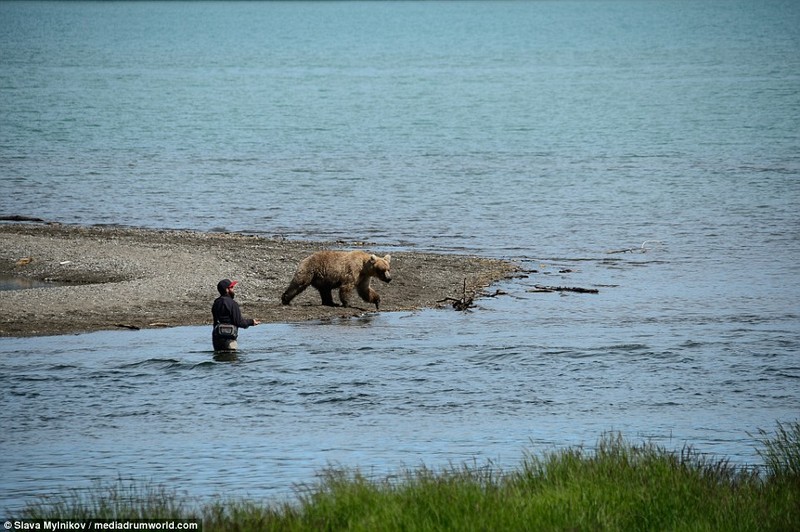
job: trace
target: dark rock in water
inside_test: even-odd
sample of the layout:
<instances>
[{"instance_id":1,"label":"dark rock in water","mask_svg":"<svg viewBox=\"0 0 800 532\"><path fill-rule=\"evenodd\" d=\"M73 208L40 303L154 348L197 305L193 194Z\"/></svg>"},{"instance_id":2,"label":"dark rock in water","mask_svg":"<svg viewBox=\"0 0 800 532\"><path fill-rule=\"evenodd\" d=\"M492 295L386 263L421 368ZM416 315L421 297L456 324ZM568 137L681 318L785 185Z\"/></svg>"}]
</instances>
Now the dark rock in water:
<instances>
[{"instance_id":1,"label":"dark rock in water","mask_svg":"<svg viewBox=\"0 0 800 532\"><path fill-rule=\"evenodd\" d=\"M40 218L20 215L7 215L5 216L0 216L0 221L28 222L32 222L43 223L46 221Z\"/></svg>"}]
</instances>

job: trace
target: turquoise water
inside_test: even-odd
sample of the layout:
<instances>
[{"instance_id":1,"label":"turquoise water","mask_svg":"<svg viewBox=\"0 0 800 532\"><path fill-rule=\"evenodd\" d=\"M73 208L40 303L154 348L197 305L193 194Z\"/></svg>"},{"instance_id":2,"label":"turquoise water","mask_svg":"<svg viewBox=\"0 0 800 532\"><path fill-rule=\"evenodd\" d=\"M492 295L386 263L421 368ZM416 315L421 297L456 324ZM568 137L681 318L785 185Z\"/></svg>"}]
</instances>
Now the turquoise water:
<instances>
[{"instance_id":1,"label":"turquoise water","mask_svg":"<svg viewBox=\"0 0 800 532\"><path fill-rule=\"evenodd\" d=\"M266 497L285 494L329 461L379 474L399 467L486 459L513 467L524 451L593 442L605 429L679 448L686 443L741 464L758 462L751 433L797 418L800 404L800 214L800 7L794 2L592 0L515 2L0 2L0 212L74 223L233 231L290 238L368 241L379 252L408 249L478 254L511 259L538 273L499 285L509 295L483 300L472 314L443 311L373 315L357 321L261 326L242 335L243 354L233 363L212 360L205 328L103 333L56 338L0 339L1 508L17 508L33 496L119 477L152 479L202 497L218 494ZM598 287L597 295L532 293L534 284Z\"/></svg>"}]
</instances>

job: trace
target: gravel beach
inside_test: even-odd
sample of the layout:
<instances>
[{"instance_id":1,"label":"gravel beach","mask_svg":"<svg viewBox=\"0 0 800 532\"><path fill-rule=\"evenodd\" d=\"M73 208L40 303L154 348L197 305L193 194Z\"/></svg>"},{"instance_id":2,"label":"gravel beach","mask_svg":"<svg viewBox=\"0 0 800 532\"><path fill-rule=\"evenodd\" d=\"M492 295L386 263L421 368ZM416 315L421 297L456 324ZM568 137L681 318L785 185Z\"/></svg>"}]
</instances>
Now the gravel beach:
<instances>
[{"instance_id":1,"label":"gravel beach","mask_svg":"<svg viewBox=\"0 0 800 532\"><path fill-rule=\"evenodd\" d=\"M236 295L245 316L268 322L289 322L357 316L375 309L355 296L352 307L323 307L317 291L310 287L286 307L280 304L280 297L289 282L300 259L319 249L362 249L384 256L386 250L350 244L294 241L238 234L156 230L110 226L73 226L50 223L4 223L0 225L0 277L46 281L49 286L0 291L4 313L0 320L0 336L11 337L69 334L116 328L134 329L211 324L210 306L217 295L216 283L224 277L241 281ZM518 268L509 262L472 256L392 251L392 282L387 285L373 278L372 285L381 295L381 312L450 306L449 298L462 298L465 279L468 297L477 296L492 283L511 276Z\"/></svg>"}]
</instances>

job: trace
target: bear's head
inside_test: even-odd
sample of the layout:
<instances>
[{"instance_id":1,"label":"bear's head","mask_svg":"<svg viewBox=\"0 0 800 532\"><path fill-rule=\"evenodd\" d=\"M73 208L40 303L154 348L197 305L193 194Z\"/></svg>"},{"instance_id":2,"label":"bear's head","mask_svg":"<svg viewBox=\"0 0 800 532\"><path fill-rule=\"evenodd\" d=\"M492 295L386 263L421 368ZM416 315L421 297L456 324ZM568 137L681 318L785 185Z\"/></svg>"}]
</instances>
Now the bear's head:
<instances>
[{"instance_id":1,"label":"bear's head","mask_svg":"<svg viewBox=\"0 0 800 532\"><path fill-rule=\"evenodd\" d=\"M381 258L373 254L370 257L367 263L370 275L375 277L384 282L388 283L391 281L390 264L391 256L388 254Z\"/></svg>"}]
</instances>

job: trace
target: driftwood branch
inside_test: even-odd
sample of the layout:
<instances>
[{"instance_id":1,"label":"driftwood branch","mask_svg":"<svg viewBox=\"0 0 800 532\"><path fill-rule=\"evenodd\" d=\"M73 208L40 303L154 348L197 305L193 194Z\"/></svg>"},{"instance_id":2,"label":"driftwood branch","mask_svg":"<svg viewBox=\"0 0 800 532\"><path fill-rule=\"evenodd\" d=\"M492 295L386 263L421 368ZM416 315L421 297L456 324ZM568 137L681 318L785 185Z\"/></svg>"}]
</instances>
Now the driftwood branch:
<instances>
[{"instance_id":1,"label":"driftwood branch","mask_svg":"<svg viewBox=\"0 0 800 532\"><path fill-rule=\"evenodd\" d=\"M572 292L581 293L596 294L600 291L596 289L583 288L579 287L555 287L551 286L535 285L533 289L526 290L529 292L536 293L565 292L565 291Z\"/></svg>"},{"instance_id":2,"label":"driftwood branch","mask_svg":"<svg viewBox=\"0 0 800 532\"><path fill-rule=\"evenodd\" d=\"M486 293L483 294L484 297L497 297L503 295L508 295L508 293L502 290L496 288L495 292L491 293L492 294Z\"/></svg>"},{"instance_id":3,"label":"driftwood branch","mask_svg":"<svg viewBox=\"0 0 800 532\"><path fill-rule=\"evenodd\" d=\"M471 296L467 296L466 286L467 282L466 277L463 282L462 298L458 299L449 297L436 301L439 303L450 301L452 302L452 306L455 310L460 311L465 311L474 306L474 298Z\"/></svg>"},{"instance_id":4,"label":"driftwood branch","mask_svg":"<svg viewBox=\"0 0 800 532\"><path fill-rule=\"evenodd\" d=\"M652 241L644 241L639 248L628 248L624 249L607 251L607 254L632 253L637 253L635 252L644 253L649 249L645 246L650 242L658 244L662 244L661 241L654 240Z\"/></svg>"}]
</instances>

